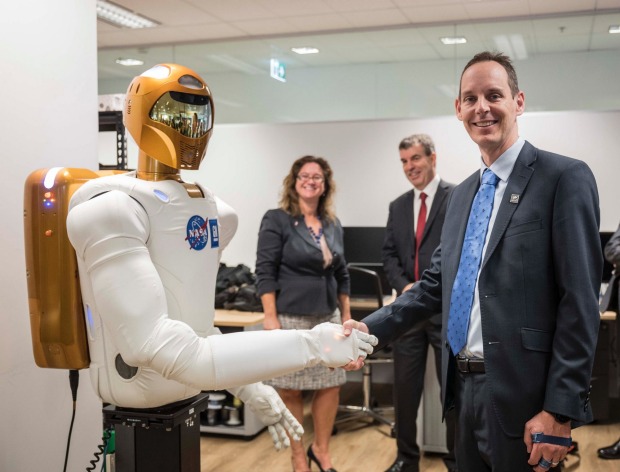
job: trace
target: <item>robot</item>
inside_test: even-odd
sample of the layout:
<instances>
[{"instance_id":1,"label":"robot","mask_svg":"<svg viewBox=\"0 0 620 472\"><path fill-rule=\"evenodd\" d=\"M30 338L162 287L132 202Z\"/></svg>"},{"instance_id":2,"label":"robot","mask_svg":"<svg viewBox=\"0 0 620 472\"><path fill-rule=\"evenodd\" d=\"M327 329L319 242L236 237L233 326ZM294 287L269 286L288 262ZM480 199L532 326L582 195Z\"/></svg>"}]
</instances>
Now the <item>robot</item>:
<instances>
[{"instance_id":1,"label":"robot","mask_svg":"<svg viewBox=\"0 0 620 472\"><path fill-rule=\"evenodd\" d=\"M226 389L241 400L267 425L277 448L289 445L287 432L295 439L304 431L272 389L259 381L319 363L336 368L370 353L377 339L359 331L345 338L341 326L327 323L305 331L258 331L223 334L214 326L215 281L222 251L232 239L237 227L237 216L233 209L200 184L183 182L179 170L197 170L204 157L213 128L213 103L210 90L202 78L192 70L176 64L160 64L133 79L127 91L123 114L124 124L140 149L137 171L88 179L74 192L69 205L66 230L76 255L90 360L89 370L92 386L103 402L123 408L152 409L194 398L202 391Z\"/></svg>"}]
</instances>

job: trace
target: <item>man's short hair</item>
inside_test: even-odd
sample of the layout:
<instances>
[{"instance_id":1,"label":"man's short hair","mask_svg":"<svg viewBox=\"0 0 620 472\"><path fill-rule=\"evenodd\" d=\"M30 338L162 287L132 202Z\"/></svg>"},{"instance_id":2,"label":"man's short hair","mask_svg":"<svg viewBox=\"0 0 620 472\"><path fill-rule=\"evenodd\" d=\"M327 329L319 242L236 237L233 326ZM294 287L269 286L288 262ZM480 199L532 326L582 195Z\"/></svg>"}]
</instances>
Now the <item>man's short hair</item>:
<instances>
[{"instance_id":1,"label":"man's short hair","mask_svg":"<svg viewBox=\"0 0 620 472\"><path fill-rule=\"evenodd\" d=\"M405 150L410 148L415 145L422 145L424 149L426 156L430 156L431 154L435 152L435 147L434 143L432 139L429 135L425 134L415 134L405 138L400 142L399 146L399 150Z\"/></svg>"},{"instance_id":2,"label":"man's short hair","mask_svg":"<svg viewBox=\"0 0 620 472\"><path fill-rule=\"evenodd\" d=\"M514 98L519 91L517 75L511 61L510 57L500 52L493 52L485 51L477 54L467 63L462 72L461 77L461 82L464 72L470 67L475 64L482 62L494 61L501 65L506 70L508 78L508 85ZM459 99L461 95L461 87L459 82Z\"/></svg>"}]
</instances>

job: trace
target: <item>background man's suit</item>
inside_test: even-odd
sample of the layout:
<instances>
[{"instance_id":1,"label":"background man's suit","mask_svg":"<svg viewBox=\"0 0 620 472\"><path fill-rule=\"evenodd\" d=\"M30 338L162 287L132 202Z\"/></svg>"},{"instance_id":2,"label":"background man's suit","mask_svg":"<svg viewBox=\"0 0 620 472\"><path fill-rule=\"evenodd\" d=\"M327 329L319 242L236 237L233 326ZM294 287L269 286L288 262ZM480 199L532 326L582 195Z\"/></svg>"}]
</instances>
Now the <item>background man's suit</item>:
<instances>
[{"instance_id":1,"label":"background man's suit","mask_svg":"<svg viewBox=\"0 0 620 472\"><path fill-rule=\"evenodd\" d=\"M486 374L492 410L504 436L523 438L525 423L543 409L570 417L576 422L592 421L589 399L590 378L599 325L598 295L601 283L602 257L599 235L599 202L595 180L588 166L582 162L540 150L525 142L511 174L492 230L479 277L479 289ZM450 196L439 248L433 256L430 269L423 274L421 281L394 302L362 320L379 340L379 348L390 342L422 319L429 318L441 310L443 314L443 333L442 379L444 412L455 405L456 366L446 336L452 288L458 267L464 235L472 202L480 182L480 171L476 172L455 188ZM504 453L491 445L491 450L501 458Z\"/></svg>"},{"instance_id":2,"label":"background man's suit","mask_svg":"<svg viewBox=\"0 0 620 472\"><path fill-rule=\"evenodd\" d=\"M441 380L441 312L414 327L393 343L394 371L394 401L396 409L396 436L398 452L398 460L417 465L421 451L416 441L417 432L416 419L424 384L424 377L429 343L434 348L437 379ZM386 233L382 254L385 272L391 287L402 293L404 287L414 281L415 240L414 219L419 216L413 212L415 193L413 188L390 203ZM439 244L449 195L455 186L440 180L426 222L418 253L420 273L429 267L432 255ZM449 454L445 459L448 466L455 468L453 452L454 444L454 426L453 415L450 415L447 425L447 443Z\"/></svg>"}]
</instances>

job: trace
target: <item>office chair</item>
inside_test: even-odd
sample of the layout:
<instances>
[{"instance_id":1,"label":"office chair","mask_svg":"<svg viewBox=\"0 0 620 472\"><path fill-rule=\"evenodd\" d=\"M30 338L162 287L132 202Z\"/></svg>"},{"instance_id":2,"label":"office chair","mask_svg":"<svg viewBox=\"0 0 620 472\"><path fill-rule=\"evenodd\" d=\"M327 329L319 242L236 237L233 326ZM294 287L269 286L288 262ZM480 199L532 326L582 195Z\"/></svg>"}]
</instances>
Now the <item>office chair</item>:
<instances>
[{"instance_id":1,"label":"office chair","mask_svg":"<svg viewBox=\"0 0 620 472\"><path fill-rule=\"evenodd\" d=\"M372 389L372 366L376 364L394 363L388 348L378 353L374 353L366 358L362 372L362 380L361 384L362 392L362 405L339 405L338 412L344 414L336 418L335 425L355 420L372 419L368 424L377 422L389 425L391 429L391 435L395 437L394 426L394 420L384 416L386 413L395 411L393 406L380 408L373 406L374 401ZM376 306L369 306L365 311L372 311L382 307L384 303L383 292L380 278L377 272L350 264L347 267L351 275L356 274L356 278L361 280L365 279L371 282L376 296ZM354 311L352 307L352 315Z\"/></svg>"}]
</instances>

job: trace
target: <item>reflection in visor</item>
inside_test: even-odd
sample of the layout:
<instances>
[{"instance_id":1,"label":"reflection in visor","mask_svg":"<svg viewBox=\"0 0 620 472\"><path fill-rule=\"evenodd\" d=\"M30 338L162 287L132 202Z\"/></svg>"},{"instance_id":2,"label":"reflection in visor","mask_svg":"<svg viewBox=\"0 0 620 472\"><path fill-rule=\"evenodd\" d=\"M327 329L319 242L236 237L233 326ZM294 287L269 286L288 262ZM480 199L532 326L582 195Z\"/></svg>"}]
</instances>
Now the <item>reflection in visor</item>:
<instances>
[{"instance_id":1,"label":"reflection in visor","mask_svg":"<svg viewBox=\"0 0 620 472\"><path fill-rule=\"evenodd\" d=\"M153 107L150 113L150 118L155 121L162 123L174 129L183 135L192 138L199 138L205 135L212 128L212 120L211 103L208 96L181 93L179 92L168 92L160 97Z\"/></svg>"}]
</instances>

